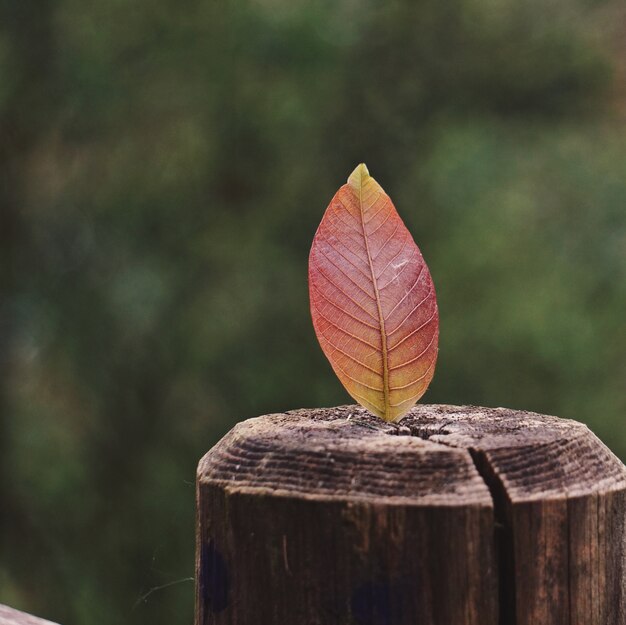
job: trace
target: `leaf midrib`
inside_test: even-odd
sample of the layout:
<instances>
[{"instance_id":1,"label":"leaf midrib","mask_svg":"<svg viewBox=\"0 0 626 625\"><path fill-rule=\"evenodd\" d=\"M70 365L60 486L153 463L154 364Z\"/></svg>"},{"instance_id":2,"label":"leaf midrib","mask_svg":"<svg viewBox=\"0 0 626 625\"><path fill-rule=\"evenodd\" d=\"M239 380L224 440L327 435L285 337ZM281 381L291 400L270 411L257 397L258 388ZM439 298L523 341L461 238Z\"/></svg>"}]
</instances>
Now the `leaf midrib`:
<instances>
[{"instance_id":1,"label":"leaf midrib","mask_svg":"<svg viewBox=\"0 0 626 625\"><path fill-rule=\"evenodd\" d=\"M383 365L383 388L384 406L383 417L386 421L390 412L389 387L388 355L387 352L387 340L385 326L385 321L380 300L379 292L367 235L365 227L365 222L363 210L362 192L363 184L363 177L361 176L359 180L359 211L360 219L372 281L376 302L379 319L381 342L381 349Z\"/></svg>"}]
</instances>

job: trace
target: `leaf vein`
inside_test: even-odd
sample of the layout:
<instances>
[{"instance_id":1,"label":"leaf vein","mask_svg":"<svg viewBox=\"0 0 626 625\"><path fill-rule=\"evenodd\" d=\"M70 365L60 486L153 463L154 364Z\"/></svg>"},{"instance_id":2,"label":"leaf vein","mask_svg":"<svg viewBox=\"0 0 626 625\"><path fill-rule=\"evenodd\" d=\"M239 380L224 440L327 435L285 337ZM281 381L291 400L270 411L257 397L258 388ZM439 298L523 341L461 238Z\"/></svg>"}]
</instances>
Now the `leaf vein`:
<instances>
[{"instance_id":1,"label":"leaf vein","mask_svg":"<svg viewBox=\"0 0 626 625\"><path fill-rule=\"evenodd\" d=\"M354 220L356 224L360 224L359 218L352 214L352 213L340 198L337 198L338 203L345 212ZM340 213L337 210L336 214L338 219L347 226L351 227L338 217ZM361 235L359 227L353 227L354 231Z\"/></svg>"},{"instance_id":2,"label":"leaf vein","mask_svg":"<svg viewBox=\"0 0 626 625\"><path fill-rule=\"evenodd\" d=\"M413 249L413 254L407 261L398 274L396 275L383 286L379 289L382 290L386 288L401 276L404 271L405 271L406 267L410 265L417 253L416 248ZM386 271L390 264L392 264L399 255L406 245L406 241L410 240L409 236L407 236L400 252L398 252L381 273L379 277Z\"/></svg>"},{"instance_id":3,"label":"leaf vein","mask_svg":"<svg viewBox=\"0 0 626 625\"><path fill-rule=\"evenodd\" d=\"M375 262L383 251L389 242L395 235L399 228L400 222L398 221L394 230L384 242L379 249L378 253L373 257L372 261ZM384 270L377 276L377 280L384 271ZM385 268L390 265L390 261ZM403 245L401 249L405 248L403 243Z\"/></svg>"},{"instance_id":4,"label":"leaf vein","mask_svg":"<svg viewBox=\"0 0 626 625\"><path fill-rule=\"evenodd\" d=\"M377 406L373 403L360 394L356 392L352 389L350 389L349 392L352 396L362 403L366 408L376 414L379 413L383 413L384 415L384 410Z\"/></svg>"},{"instance_id":5,"label":"leaf vein","mask_svg":"<svg viewBox=\"0 0 626 625\"><path fill-rule=\"evenodd\" d=\"M348 232L355 233L359 238L362 238L362 233L357 230L347 223L336 214L335 214L333 218L328 221L335 227L339 229L340 227L334 222L339 222Z\"/></svg>"},{"instance_id":6,"label":"leaf vein","mask_svg":"<svg viewBox=\"0 0 626 625\"><path fill-rule=\"evenodd\" d=\"M382 205L368 220L364 221L365 225L369 224L385 207L386 203L384 202L383 201ZM370 208L375 205L378 200L378 197L372 204L369 208Z\"/></svg>"},{"instance_id":7,"label":"leaf vein","mask_svg":"<svg viewBox=\"0 0 626 625\"><path fill-rule=\"evenodd\" d=\"M349 276L343 269L333 262L333 260L320 249L318 248L319 253L332 265L347 279L372 300L376 302L375 298Z\"/></svg>"},{"instance_id":8,"label":"leaf vein","mask_svg":"<svg viewBox=\"0 0 626 625\"><path fill-rule=\"evenodd\" d=\"M368 280L371 278L365 272L356 265L344 254L334 245L327 239L323 238L323 241L328 244L329 247L338 254L348 263L353 267L365 278Z\"/></svg>"},{"instance_id":9,"label":"leaf vein","mask_svg":"<svg viewBox=\"0 0 626 625\"><path fill-rule=\"evenodd\" d=\"M323 299L327 301L330 305L334 307L342 313L356 321L378 332L380 328L371 324L370 324L342 308L336 303L327 297L319 287L313 284L313 288L320 294ZM356 302L353 301L359 308L361 310L370 316L368 312Z\"/></svg>"},{"instance_id":10,"label":"leaf vein","mask_svg":"<svg viewBox=\"0 0 626 625\"><path fill-rule=\"evenodd\" d=\"M375 345L349 332L329 319L325 316L320 308L316 305L316 309L319 315L328 323L347 336L349 336L359 342L375 349L377 349Z\"/></svg>"},{"instance_id":11,"label":"leaf vein","mask_svg":"<svg viewBox=\"0 0 626 625\"><path fill-rule=\"evenodd\" d=\"M434 332L426 348L417 356L411 359L400 364L390 368L390 370L397 370L402 368L418 360L423 357L425 353L429 350L433 343L434 339L436 335L436 332Z\"/></svg>"},{"instance_id":12,"label":"leaf vein","mask_svg":"<svg viewBox=\"0 0 626 625\"><path fill-rule=\"evenodd\" d=\"M422 265L414 282L410 288L406 292L402 298L397 302L393 309L389 312L385 318L387 321L393 313L404 301L413 290L418 283L422 274L424 269L424 265ZM394 332L390 332L390 336L391 334Z\"/></svg>"},{"instance_id":13,"label":"leaf vein","mask_svg":"<svg viewBox=\"0 0 626 625\"><path fill-rule=\"evenodd\" d=\"M405 321L425 303L430 297L430 296L434 294L434 289L431 288L426 296L416 305L394 329L394 330L389 333L389 337L393 334L399 329L401 328Z\"/></svg>"},{"instance_id":14,"label":"leaf vein","mask_svg":"<svg viewBox=\"0 0 626 625\"><path fill-rule=\"evenodd\" d=\"M326 336L322 332L322 338L329 344L331 348L353 361L357 364L377 375L380 376L380 373L374 369L363 363L348 353L344 351L336 345ZM355 379L353 380L356 382L363 383ZM372 388L372 390L383 390L381 389L376 389Z\"/></svg>"},{"instance_id":15,"label":"leaf vein","mask_svg":"<svg viewBox=\"0 0 626 625\"><path fill-rule=\"evenodd\" d=\"M354 238L347 233L341 232L333 222L329 220L327 227L329 233L333 236L338 240L344 238L348 240L357 246L361 251L365 252L365 247L362 240L362 237L359 232L359 238L358 240Z\"/></svg>"},{"instance_id":16,"label":"leaf vein","mask_svg":"<svg viewBox=\"0 0 626 625\"><path fill-rule=\"evenodd\" d=\"M389 404L394 407L397 407L410 401L414 401L420 397L421 393L416 394L411 397L396 404ZM413 382L415 383L419 382L426 377L434 365L435 359L433 360L425 372L418 378Z\"/></svg>"},{"instance_id":17,"label":"leaf vein","mask_svg":"<svg viewBox=\"0 0 626 625\"><path fill-rule=\"evenodd\" d=\"M372 237L382 228L382 227L388 220L391 217L392 213L390 210L387 214L387 215L379 225L367 236Z\"/></svg>"},{"instance_id":18,"label":"leaf vein","mask_svg":"<svg viewBox=\"0 0 626 625\"><path fill-rule=\"evenodd\" d=\"M436 308L430 318L418 327L411 332L390 348L389 347L389 352L394 350L409 338L413 335L421 330L431 322L435 318L437 314Z\"/></svg>"},{"instance_id":19,"label":"leaf vein","mask_svg":"<svg viewBox=\"0 0 626 625\"><path fill-rule=\"evenodd\" d=\"M348 299L354 303L357 307L371 317L375 321L379 320L371 313L360 303L358 302L349 295L339 286L331 279L330 279L320 267L318 270L323 277L335 288L341 293Z\"/></svg>"}]
</instances>

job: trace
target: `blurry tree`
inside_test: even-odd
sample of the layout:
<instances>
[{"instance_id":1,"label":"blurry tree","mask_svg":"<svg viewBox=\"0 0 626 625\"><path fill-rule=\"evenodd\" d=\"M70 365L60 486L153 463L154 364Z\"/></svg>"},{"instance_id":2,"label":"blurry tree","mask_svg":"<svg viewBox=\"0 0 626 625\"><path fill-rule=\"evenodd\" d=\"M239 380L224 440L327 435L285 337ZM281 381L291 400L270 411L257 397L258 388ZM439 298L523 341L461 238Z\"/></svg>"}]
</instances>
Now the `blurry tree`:
<instances>
[{"instance_id":1,"label":"blurry tree","mask_svg":"<svg viewBox=\"0 0 626 625\"><path fill-rule=\"evenodd\" d=\"M198 458L237 420L275 410L348 401L315 342L309 318L305 265L312 236L333 191L357 162L363 161L391 194L429 262L438 291L442 322L440 363L427 401L523 407L585 420L626 458L624 379L626 347L621 318L626 302L626 151L623 127L610 115L611 67L601 9L612 2L482 0L288 3L277 0L202 2L103 0L0 0L0 469L1 522L0 599L71 625L136 622L153 625L191 622L193 585L185 580L142 597L151 589L193 576L193 473Z\"/></svg>"}]
</instances>

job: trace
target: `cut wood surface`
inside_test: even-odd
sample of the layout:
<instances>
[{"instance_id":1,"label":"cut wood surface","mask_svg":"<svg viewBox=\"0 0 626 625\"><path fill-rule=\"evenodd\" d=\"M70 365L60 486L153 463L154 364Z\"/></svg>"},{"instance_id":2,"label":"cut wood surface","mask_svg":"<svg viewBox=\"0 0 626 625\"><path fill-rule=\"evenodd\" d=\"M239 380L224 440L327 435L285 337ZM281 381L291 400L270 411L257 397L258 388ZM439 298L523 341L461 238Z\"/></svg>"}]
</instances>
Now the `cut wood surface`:
<instances>
[{"instance_id":1,"label":"cut wood surface","mask_svg":"<svg viewBox=\"0 0 626 625\"><path fill-rule=\"evenodd\" d=\"M419 405L397 425L386 423L357 406L295 411L241 422L201 460L198 469L197 625L416 625L626 625L626 468L585 426L573 421L508 409Z\"/></svg>"},{"instance_id":2,"label":"cut wood surface","mask_svg":"<svg viewBox=\"0 0 626 625\"><path fill-rule=\"evenodd\" d=\"M25 613L0 604L0 625L56 625L49 621L41 619Z\"/></svg>"}]
</instances>

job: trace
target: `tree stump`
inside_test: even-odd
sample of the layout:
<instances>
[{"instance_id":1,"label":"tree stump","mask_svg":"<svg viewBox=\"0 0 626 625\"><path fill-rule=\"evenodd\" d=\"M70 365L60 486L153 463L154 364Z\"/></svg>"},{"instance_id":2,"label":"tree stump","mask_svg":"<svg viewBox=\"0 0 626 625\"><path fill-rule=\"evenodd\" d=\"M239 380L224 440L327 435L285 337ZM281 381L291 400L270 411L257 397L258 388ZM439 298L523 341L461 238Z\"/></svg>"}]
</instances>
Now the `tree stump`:
<instances>
[{"instance_id":1,"label":"tree stump","mask_svg":"<svg viewBox=\"0 0 626 625\"><path fill-rule=\"evenodd\" d=\"M385 423L358 406L296 411L259 417L240 423L200 461L197 477L197 586L196 625L626 625L626 468L587 427L574 421L515 410L419 404L397 425Z\"/></svg>"}]
</instances>

